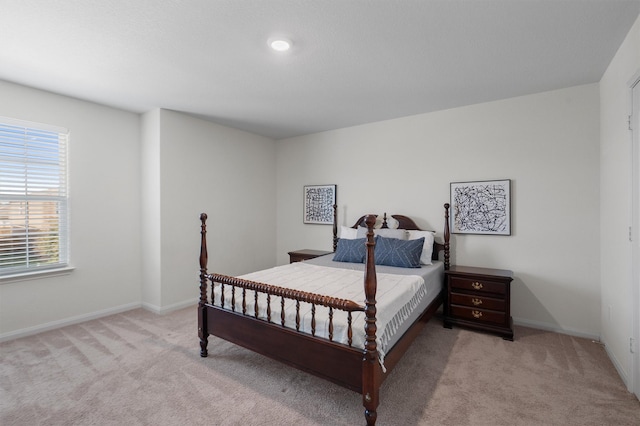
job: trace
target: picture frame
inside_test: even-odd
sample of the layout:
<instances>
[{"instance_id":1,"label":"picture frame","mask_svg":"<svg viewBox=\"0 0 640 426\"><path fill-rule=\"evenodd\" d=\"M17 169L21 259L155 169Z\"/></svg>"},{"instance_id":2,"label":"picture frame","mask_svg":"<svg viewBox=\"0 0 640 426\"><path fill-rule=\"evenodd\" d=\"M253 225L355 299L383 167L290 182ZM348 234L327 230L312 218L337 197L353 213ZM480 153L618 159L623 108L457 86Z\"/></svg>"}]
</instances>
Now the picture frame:
<instances>
[{"instance_id":1,"label":"picture frame","mask_svg":"<svg viewBox=\"0 0 640 426\"><path fill-rule=\"evenodd\" d=\"M511 179L498 180L477 181L465 182L454 182L450 183L451 232L459 234L510 235L511 235Z\"/></svg>"},{"instance_id":2,"label":"picture frame","mask_svg":"<svg viewBox=\"0 0 640 426\"><path fill-rule=\"evenodd\" d=\"M325 224L329 225L333 224L334 218L334 211L333 207L336 203L337 195L336 197L337 185L333 184L329 185L305 185L303 189L303 198L304 202L303 209L303 224Z\"/></svg>"}]
</instances>

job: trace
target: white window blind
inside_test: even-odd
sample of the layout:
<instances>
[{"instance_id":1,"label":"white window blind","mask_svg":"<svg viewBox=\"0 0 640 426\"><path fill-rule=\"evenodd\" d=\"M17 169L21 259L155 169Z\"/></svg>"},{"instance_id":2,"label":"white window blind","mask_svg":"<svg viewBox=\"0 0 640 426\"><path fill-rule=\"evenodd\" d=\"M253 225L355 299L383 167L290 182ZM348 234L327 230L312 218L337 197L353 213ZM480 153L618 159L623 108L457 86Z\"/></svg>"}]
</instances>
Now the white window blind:
<instances>
[{"instance_id":1,"label":"white window blind","mask_svg":"<svg viewBox=\"0 0 640 426\"><path fill-rule=\"evenodd\" d=\"M0 277L45 269L64 267L68 265L68 199L67 176L67 155L68 133L66 129L0 117Z\"/></svg>"}]
</instances>

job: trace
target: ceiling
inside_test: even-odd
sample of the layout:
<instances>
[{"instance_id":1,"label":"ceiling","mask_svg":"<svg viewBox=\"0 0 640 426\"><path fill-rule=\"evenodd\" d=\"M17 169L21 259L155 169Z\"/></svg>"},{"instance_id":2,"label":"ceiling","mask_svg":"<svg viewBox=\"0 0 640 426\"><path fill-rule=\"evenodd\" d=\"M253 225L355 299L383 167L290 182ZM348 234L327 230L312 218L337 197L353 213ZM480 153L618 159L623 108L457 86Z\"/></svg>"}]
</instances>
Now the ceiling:
<instances>
[{"instance_id":1,"label":"ceiling","mask_svg":"<svg viewBox=\"0 0 640 426\"><path fill-rule=\"evenodd\" d=\"M140 113L159 108L180 111L243 130L278 139L595 82L599 80L640 12L640 0L74 0L0 0L0 79ZM267 39L283 35L294 42L291 51L282 54L269 49Z\"/></svg>"}]
</instances>

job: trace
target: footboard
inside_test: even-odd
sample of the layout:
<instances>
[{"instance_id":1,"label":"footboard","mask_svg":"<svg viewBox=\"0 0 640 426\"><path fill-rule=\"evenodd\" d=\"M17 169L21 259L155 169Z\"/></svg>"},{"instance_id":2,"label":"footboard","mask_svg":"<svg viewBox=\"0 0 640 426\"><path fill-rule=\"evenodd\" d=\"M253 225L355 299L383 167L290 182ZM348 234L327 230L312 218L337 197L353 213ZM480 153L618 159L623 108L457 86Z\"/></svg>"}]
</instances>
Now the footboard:
<instances>
[{"instance_id":1,"label":"footboard","mask_svg":"<svg viewBox=\"0 0 640 426\"><path fill-rule=\"evenodd\" d=\"M364 306L352 301L258 282L220 274L207 274L208 256L206 242L206 214L202 214L200 266L199 335L202 356L207 357L208 335L214 335L234 343L332 381L360 393L363 386L363 347L353 347L352 312L364 312L368 328L367 349L376 353L375 328L375 311L371 312L371 300ZM346 318L346 341L335 341L334 336L334 319L339 319L340 336L344 336ZM321 320L324 328L321 334L316 333L316 312L320 307L324 308ZM301 326L301 305L308 313L310 307L310 328L307 320L304 332ZM285 303L294 314L285 315Z\"/></svg>"},{"instance_id":2,"label":"footboard","mask_svg":"<svg viewBox=\"0 0 640 426\"><path fill-rule=\"evenodd\" d=\"M301 332L301 303L309 304L311 313L310 328L310 334L316 337L316 313L318 305L328 308L328 332L326 337L330 342L334 342L334 311L344 311L347 319L347 345L351 348L353 339L352 320L352 312L360 311L364 313L365 307L352 301L257 282L219 274L206 275L207 280L211 283L211 305L218 306L222 309L228 309L235 312L271 323L276 323L283 327L288 327ZM292 324L287 323L285 303L289 299L295 306L295 316ZM278 305L274 306L278 318L272 318L272 297ZM266 309L261 314L259 306L259 299L266 302ZM230 291L230 297L225 294L225 290ZM238 297L236 297L236 289L240 289ZM248 298L251 305L248 312Z\"/></svg>"}]
</instances>

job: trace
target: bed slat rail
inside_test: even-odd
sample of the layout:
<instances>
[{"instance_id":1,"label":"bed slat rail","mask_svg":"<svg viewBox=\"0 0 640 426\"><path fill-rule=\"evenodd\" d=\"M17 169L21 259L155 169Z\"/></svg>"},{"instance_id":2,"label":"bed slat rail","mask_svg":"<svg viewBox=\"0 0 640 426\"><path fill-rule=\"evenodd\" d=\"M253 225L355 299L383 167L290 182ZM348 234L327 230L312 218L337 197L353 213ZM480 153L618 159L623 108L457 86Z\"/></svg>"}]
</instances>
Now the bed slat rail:
<instances>
[{"instance_id":1,"label":"bed slat rail","mask_svg":"<svg viewBox=\"0 0 640 426\"><path fill-rule=\"evenodd\" d=\"M323 295L287 288L281 287L225 275L213 273L205 276L212 282L238 287L277 297L282 297L308 303L313 305L317 305L349 312L365 311L365 307L357 303L350 300L331 297Z\"/></svg>"},{"instance_id":2,"label":"bed slat rail","mask_svg":"<svg viewBox=\"0 0 640 426\"><path fill-rule=\"evenodd\" d=\"M260 319L258 304L259 294L264 294L267 302L266 313L266 321L272 324L271 297L280 298L280 325L285 328L285 300L291 300L295 302L295 330L299 332L301 327L300 302L311 304L311 335L316 337L316 307L321 306L329 308L328 327L328 341L333 342L333 334L334 328L333 319L335 310L346 312L347 318L347 345L351 348L353 341L352 318L352 312L365 312L365 307L353 301L271 285L220 274L204 274L205 281L211 282L211 301L205 299L204 303L215 305L217 301L213 289L216 284L220 285L220 300L218 306L236 313L236 305L235 296L237 287L242 288L242 315L251 316L256 319ZM246 312L246 290L254 291L254 310L251 315ZM225 307L225 286L231 286L231 307Z\"/></svg>"}]
</instances>

